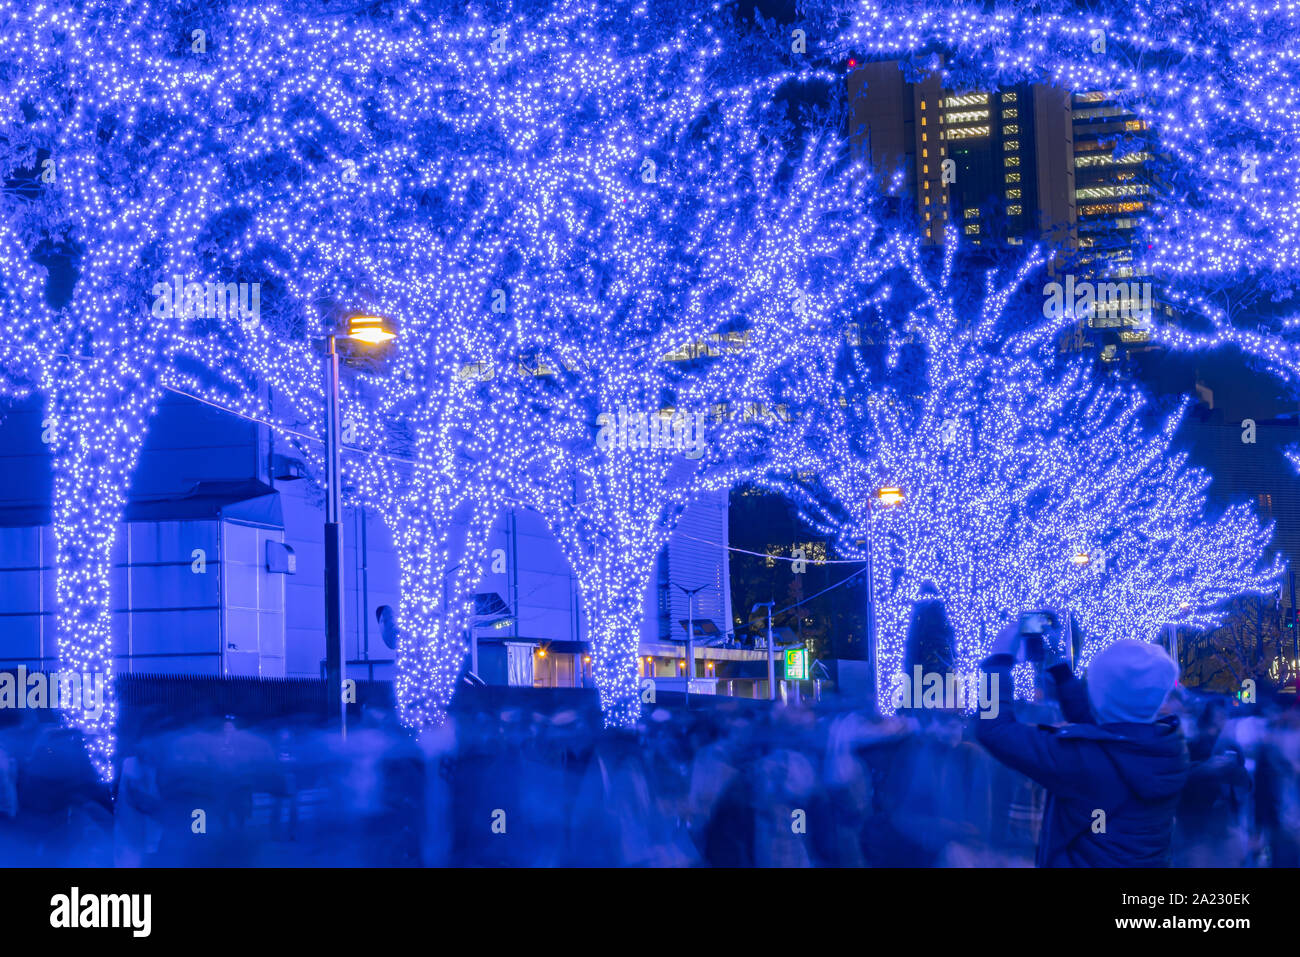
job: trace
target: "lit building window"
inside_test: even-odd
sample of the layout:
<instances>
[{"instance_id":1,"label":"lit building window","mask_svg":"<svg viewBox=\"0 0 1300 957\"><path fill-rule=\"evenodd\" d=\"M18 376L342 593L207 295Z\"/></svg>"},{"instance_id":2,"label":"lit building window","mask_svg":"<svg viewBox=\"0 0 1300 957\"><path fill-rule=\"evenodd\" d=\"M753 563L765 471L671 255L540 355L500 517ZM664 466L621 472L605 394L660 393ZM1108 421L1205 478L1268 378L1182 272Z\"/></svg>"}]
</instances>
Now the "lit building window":
<instances>
[{"instance_id":1,"label":"lit building window","mask_svg":"<svg viewBox=\"0 0 1300 957\"><path fill-rule=\"evenodd\" d=\"M1007 208L1007 214L1013 216L1022 214L1022 206L1018 205L1009 205Z\"/></svg>"},{"instance_id":2,"label":"lit building window","mask_svg":"<svg viewBox=\"0 0 1300 957\"><path fill-rule=\"evenodd\" d=\"M928 164L923 164L923 174L928 175L929 170L928 169Z\"/></svg>"},{"instance_id":3,"label":"lit building window","mask_svg":"<svg viewBox=\"0 0 1300 957\"><path fill-rule=\"evenodd\" d=\"M980 211L976 208L967 208L963 210L964 219L977 219Z\"/></svg>"},{"instance_id":4,"label":"lit building window","mask_svg":"<svg viewBox=\"0 0 1300 957\"><path fill-rule=\"evenodd\" d=\"M1018 124L1005 124L1003 128L1004 135L1018 135L1020 131Z\"/></svg>"},{"instance_id":5,"label":"lit building window","mask_svg":"<svg viewBox=\"0 0 1300 957\"><path fill-rule=\"evenodd\" d=\"M964 229L966 235L978 235L980 232L980 228L979 224L967 224Z\"/></svg>"},{"instance_id":6,"label":"lit building window","mask_svg":"<svg viewBox=\"0 0 1300 957\"><path fill-rule=\"evenodd\" d=\"M956 108L968 106L987 104L989 99L987 94L978 93L954 97L949 97L943 100L942 105L946 108Z\"/></svg>"},{"instance_id":7,"label":"lit building window","mask_svg":"<svg viewBox=\"0 0 1300 957\"><path fill-rule=\"evenodd\" d=\"M1021 199L1021 190L1017 188L1015 189L1008 189L1005 193L1005 198L1010 200L1014 199L1015 200Z\"/></svg>"},{"instance_id":8,"label":"lit building window","mask_svg":"<svg viewBox=\"0 0 1300 957\"><path fill-rule=\"evenodd\" d=\"M1013 92L1001 94L1001 99L1003 103L1013 103L1017 101L1017 94Z\"/></svg>"},{"instance_id":9,"label":"lit building window","mask_svg":"<svg viewBox=\"0 0 1300 957\"><path fill-rule=\"evenodd\" d=\"M1017 140L1009 140L1004 143L1004 150L1009 151L1017 151L1020 147L1020 142Z\"/></svg>"},{"instance_id":10,"label":"lit building window","mask_svg":"<svg viewBox=\"0 0 1300 957\"><path fill-rule=\"evenodd\" d=\"M1002 111L1002 115L1004 119L1018 119L1018 108L1007 108Z\"/></svg>"},{"instance_id":11,"label":"lit building window","mask_svg":"<svg viewBox=\"0 0 1300 957\"><path fill-rule=\"evenodd\" d=\"M1009 155L1004 158L1004 165L1010 167L1018 167L1020 164L1020 160L1019 156L1013 155Z\"/></svg>"},{"instance_id":12,"label":"lit building window","mask_svg":"<svg viewBox=\"0 0 1300 957\"><path fill-rule=\"evenodd\" d=\"M1086 199L1109 198L1142 195L1148 192L1148 187L1140 183L1126 186L1089 187L1076 190L1076 199Z\"/></svg>"},{"instance_id":13,"label":"lit building window","mask_svg":"<svg viewBox=\"0 0 1300 957\"><path fill-rule=\"evenodd\" d=\"M923 158L928 158L928 149L923 148Z\"/></svg>"}]
</instances>

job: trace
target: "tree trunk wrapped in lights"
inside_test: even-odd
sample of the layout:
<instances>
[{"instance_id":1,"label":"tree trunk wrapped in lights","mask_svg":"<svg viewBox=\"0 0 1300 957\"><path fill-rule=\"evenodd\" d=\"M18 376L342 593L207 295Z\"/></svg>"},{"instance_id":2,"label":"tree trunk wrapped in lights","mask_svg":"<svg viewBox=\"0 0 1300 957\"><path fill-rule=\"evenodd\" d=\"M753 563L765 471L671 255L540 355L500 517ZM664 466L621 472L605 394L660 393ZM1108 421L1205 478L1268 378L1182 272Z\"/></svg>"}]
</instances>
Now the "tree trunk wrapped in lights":
<instances>
[{"instance_id":1,"label":"tree trunk wrapped in lights","mask_svg":"<svg viewBox=\"0 0 1300 957\"><path fill-rule=\"evenodd\" d=\"M495 108L517 187L509 237L529 281L530 321L520 325L515 495L543 516L575 572L606 723L626 727L641 714L636 661L645 601L658 558L684 510L704 496L761 474L770 443L789 426L775 399L777 385L830 324L856 310L875 280L873 182L851 163L829 117L814 117L801 139L785 121L773 94L796 75L787 70L746 76L706 17L684 16L664 26L640 7L569 2L556 5L582 23L591 45L575 46L564 18L512 28L500 70L528 78L529 102L483 96ZM799 75L811 83L831 81L811 69ZM562 118L577 103L581 120Z\"/></svg>"},{"instance_id":2,"label":"tree trunk wrapped in lights","mask_svg":"<svg viewBox=\"0 0 1300 957\"><path fill-rule=\"evenodd\" d=\"M84 731L97 771L107 779L113 773L115 706L111 578L112 556L128 488L167 371L200 333L196 311L157 290L190 283L214 218L229 207L219 155L226 145L201 133L194 120L218 113L210 80L218 60L189 59L175 14L141 3L68 2L47 5L4 4L5 40L0 59L6 78L0 101L0 174L8 184L0 211L5 303L0 366L20 390L37 391L46 402L43 429L52 451L56 594L55 623L60 671L90 672L103 681L106 699L101 713L68 708L64 719Z\"/></svg>"}]
</instances>

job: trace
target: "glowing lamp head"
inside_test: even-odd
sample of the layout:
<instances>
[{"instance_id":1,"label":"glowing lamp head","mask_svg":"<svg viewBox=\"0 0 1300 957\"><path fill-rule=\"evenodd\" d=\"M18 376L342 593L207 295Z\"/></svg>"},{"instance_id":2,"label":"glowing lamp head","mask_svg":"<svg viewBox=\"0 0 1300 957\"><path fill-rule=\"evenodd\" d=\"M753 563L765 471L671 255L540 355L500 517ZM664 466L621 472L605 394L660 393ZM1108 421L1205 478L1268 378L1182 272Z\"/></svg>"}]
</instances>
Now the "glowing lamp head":
<instances>
[{"instance_id":1,"label":"glowing lamp head","mask_svg":"<svg viewBox=\"0 0 1300 957\"><path fill-rule=\"evenodd\" d=\"M1079 566L1087 565L1090 561L1090 555L1085 552L1077 552L1072 555L1070 560L1075 564Z\"/></svg>"},{"instance_id":2,"label":"glowing lamp head","mask_svg":"<svg viewBox=\"0 0 1300 957\"><path fill-rule=\"evenodd\" d=\"M387 320L380 316L364 314L360 314L349 317L347 338L371 344L379 344L395 338L396 334Z\"/></svg>"},{"instance_id":3,"label":"glowing lamp head","mask_svg":"<svg viewBox=\"0 0 1300 957\"><path fill-rule=\"evenodd\" d=\"M890 506L900 504L903 500L903 494L900 488L894 487L884 487L877 491L877 497L882 505Z\"/></svg>"}]
</instances>

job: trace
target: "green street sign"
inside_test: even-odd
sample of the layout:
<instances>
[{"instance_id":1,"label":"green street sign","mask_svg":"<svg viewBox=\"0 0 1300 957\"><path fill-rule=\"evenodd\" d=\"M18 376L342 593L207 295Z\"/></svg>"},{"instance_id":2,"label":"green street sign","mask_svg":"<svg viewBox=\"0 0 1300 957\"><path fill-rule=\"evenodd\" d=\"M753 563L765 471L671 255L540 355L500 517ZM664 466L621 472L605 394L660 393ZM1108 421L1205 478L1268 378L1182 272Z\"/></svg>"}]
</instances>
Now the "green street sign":
<instances>
[{"instance_id":1,"label":"green street sign","mask_svg":"<svg viewBox=\"0 0 1300 957\"><path fill-rule=\"evenodd\" d=\"M785 654L785 677L789 680L807 680L809 676L807 651L804 647L796 649L786 649Z\"/></svg>"}]
</instances>

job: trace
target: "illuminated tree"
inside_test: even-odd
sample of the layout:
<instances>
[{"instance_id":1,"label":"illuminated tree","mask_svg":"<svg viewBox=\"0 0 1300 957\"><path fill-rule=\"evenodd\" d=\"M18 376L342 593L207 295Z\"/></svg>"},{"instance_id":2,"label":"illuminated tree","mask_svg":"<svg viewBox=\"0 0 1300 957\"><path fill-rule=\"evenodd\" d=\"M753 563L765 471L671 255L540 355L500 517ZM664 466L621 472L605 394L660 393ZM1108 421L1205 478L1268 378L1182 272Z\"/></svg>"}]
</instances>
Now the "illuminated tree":
<instances>
[{"instance_id":1,"label":"illuminated tree","mask_svg":"<svg viewBox=\"0 0 1300 957\"><path fill-rule=\"evenodd\" d=\"M562 3L560 9L586 25L576 32L563 18L508 31L506 71L514 80L505 97L470 97L499 111L503 148L519 175L510 231L533 287L528 297L511 288L511 303L530 301L531 320L517 324L519 367L515 496L544 516L576 576L606 723L627 726L641 713L636 663L645 597L659 555L683 510L704 495L758 473L771 435L787 426L769 398L787 366L814 342L811 333L851 310L871 280L870 247L874 233L868 177L848 165L827 117L814 117L802 140L783 120L775 93L790 74L745 80L706 17L689 16L665 29L643 9Z\"/></svg>"},{"instance_id":2,"label":"illuminated tree","mask_svg":"<svg viewBox=\"0 0 1300 957\"><path fill-rule=\"evenodd\" d=\"M675 440L703 441L706 417L753 394L798 342L788 331L850 301L836 270L872 232L862 181L833 179L840 161L835 143L813 141L795 160L764 111L782 78L741 81L707 16L651 16L643 7L564 0L518 13L470 11L431 22L393 24L390 36L292 35L258 66L261 86L240 109L259 118L259 138L250 140L239 203L249 225L227 253L245 271L271 276L279 305L224 358L249 374L249 387L230 399L292 431L323 417L306 337L323 334L347 309L370 308L396 318L402 328L389 368L357 376L342 403L357 438L344 463L361 499L376 505L393 530L404 568L398 690L405 716L414 724L438 717L464 653L461 638L489 524L504 500L536 506L547 517L579 574L594 642L596 678L612 721L626 724L634 715L636 630L652 565L678 512L704 491L729 486L760 422L718 423L708 447L647 450L654 463L609 468L593 443L601 411L647 410L656 417L666 401L691 404ZM698 361L689 376L667 354L695 349L712 337L727 342L728 361ZM561 490L589 485L597 496L623 498L604 512L578 514ZM278 408L261 409L253 385L272 383ZM588 550L593 540L615 571L594 571Z\"/></svg>"},{"instance_id":3,"label":"illuminated tree","mask_svg":"<svg viewBox=\"0 0 1300 957\"><path fill-rule=\"evenodd\" d=\"M390 530L401 567L396 697L404 723L417 728L442 720L465 654L463 635L473 605L469 598L485 569L485 548L493 523L505 502L509 408L501 405L498 342L500 319L490 308L506 264L480 228L485 208L467 211L456 227L431 228L417 216L396 216L396 204L330 197L332 205L318 218L307 215L309 204L293 203L294 217L278 224L276 258L292 253L276 283L309 307L308 329L323 335L351 311L382 315L396 326L398 337L377 356L361 358L341 382L344 488L354 500L379 512ZM286 438L299 448L318 478L323 472L320 444L301 435L323 435L325 415L318 357L304 339L289 337L273 322L264 336L249 342L249 365L278 398L267 411ZM366 232L382 208L394 225L377 237ZM331 195L338 189L326 177L323 190Z\"/></svg>"},{"instance_id":4,"label":"illuminated tree","mask_svg":"<svg viewBox=\"0 0 1300 957\"><path fill-rule=\"evenodd\" d=\"M473 90L470 79L448 64L474 39L395 13L390 17L304 19L258 8L259 24L240 35L255 69L229 78L249 130L227 156L231 229L209 259L215 269L259 281L264 289L262 321L251 327L227 327L202 342L197 366L170 369L167 382L267 422L301 452L315 480L324 483L325 388L319 344L357 312L379 314L398 327L397 340L373 354L354 347L341 382L343 494L381 514L393 537L401 568L396 691L401 718L413 728L442 720L462 664L473 591L483 572L485 543L504 498L508 410L500 406L504 335L525 310L498 309L506 279L518 270L517 253L502 240L516 177L492 158L491 130L478 133L465 122L452 123L434 102ZM477 14L471 20L485 52L492 36ZM502 87L496 75L482 89Z\"/></svg>"},{"instance_id":5,"label":"illuminated tree","mask_svg":"<svg viewBox=\"0 0 1300 957\"><path fill-rule=\"evenodd\" d=\"M223 203L221 146L196 129L193 119L216 109L208 82L212 61L193 51L180 19L142 3L102 3L89 1L36 6L6 3L0 9L5 28L0 45L0 171L7 185L0 220L6 309L0 343L0 366L10 375L8 392L35 391L45 402L44 430L52 455L56 633L60 670L104 675L107 699L101 715L72 709L65 717L86 733L93 762L102 774L111 776L116 709L111 626L110 557L145 431L162 389L161 376L194 333L184 311L158 310L155 284L195 274L196 258Z\"/></svg>"},{"instance_id":6,"label":"illuminated tree","mask_svg":"<svg viewBox=\"0 0 1300 957\"><path fill-rule=\"evenodd\" d=\"M0 63L7 82L0 98L0 169L9 184L0 225L7 325L0 350L10 392L36 391L44 400L53 461L57 632L62 669L105 673L110 694L102 716L68 715L89 734L92 756L102 773L111 775L114 705L109 559L147 424L165 387L219 400L270 419L263 388L274 381L283 407L309 419L321 396L319 363L302 344L306 332L321 330L313 280L305 262L300 276L267 266L268 251L255 244L281 240L270 256L280 268L302 251L290 241L308 233L276 228L296 216L315 229L347 222L346 216L325 217L310 184L327 176L346 179L374 143L398 150L376 155L376 167L399 167L415 148L381 141L401 119L384 96L387 78L412 61L410 46L398 42L406 10L364 18L306 16L292 4L208 5L177 12L140 3L108 4L87 0L30 9L6 5ZM329 251L355 251L342 236ZM264 302L273 324L263 327L259 308ZM350 289L350 301L365 303L363 292ZM375 115L388 117L387 125L368 126Z\"/></svg>"},{"instance_id":7,"label":"illuminated tree","mask_svg":"<svg viewBox=\"0 0 1300 957\"><path fill-rule=\"evenodd\" d=\"M889 308L910 302L903 327L893 332L880 370L859 357L838 396L821 414L804 416L810 431L802 464L816 463L820 484L839 511L823 510L823 520L838 523L841 550L864 558L870 540L878 634L877 686L881 707L888 707L893 678L902 668L909 614L925 582L935 583L955 632L958 675L973 677L1003 613L1046 606L1076 613L1086 637L1079 665L1118 637L1155 638L1166 622L1205 627L1218 621L1223 600L1235 595L1275 589L1281 565L1264 559L1272 534L1244 504L1211 515L1205 496L1210 477L1173 446L1182 408L1151 426L1143 397L1134 388L1093 382L1086 364L1060 362L1049 346L1060 322L1041 319L1041 296L1024 288L1044 260L1037 250L1009 270L979 270L960 262L954 235L950 233L941 264L933 266L915 240L896 240L903 275ZM875 505L874 491L884 485L901 488L904 502L886 510Z\"/></svg>"}]
</instances>

